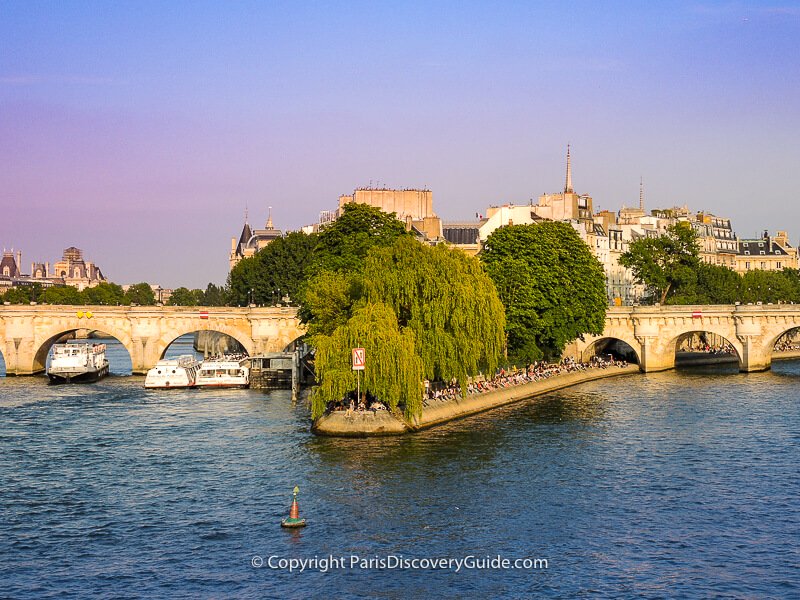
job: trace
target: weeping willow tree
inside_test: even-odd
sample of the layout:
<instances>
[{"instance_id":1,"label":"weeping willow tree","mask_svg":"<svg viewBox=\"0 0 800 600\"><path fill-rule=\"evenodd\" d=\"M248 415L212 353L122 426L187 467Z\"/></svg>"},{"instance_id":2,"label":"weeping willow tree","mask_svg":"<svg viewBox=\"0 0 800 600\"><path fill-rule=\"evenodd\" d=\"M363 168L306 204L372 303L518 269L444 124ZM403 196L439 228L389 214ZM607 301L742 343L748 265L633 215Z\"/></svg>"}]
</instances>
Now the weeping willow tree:
<instances>
[{"instance_id":1,"label":"weeping willow tree","mask_svg":"<svg viewBox=\"0 0 800 600\"><path fill-rule=\"evenodd\" d=\"M313 397L313 417L320 416L330 400L338 400L355 388L356 381L350 365L351 349L360 346L367 350L367 365L363 387L393 407L403 405L407 419L417 415L421 409L422 380L458 380L464 386L468 378L482 370L494 371L503 352L505 340L505 315L494 285L477 259L442 245L431 248L409 237L401 237L390 246L371 248L361 271L353 273L320 274L312 280L306 299L314 319L309 324L312 345L317 349L315 360L318 384Z\"/></svg>"},{"instance_id":2,"label":"weeping willow tree","mask_svg":"<svg viewBox=\"0 0 800 600\"><path fill-rule=\"evenodd\" d=\"M357 387L356 372L352 370L350 349L363 346L367 359L367 368L362 372L361 387L387 403L393 411L401 404L408 419L420 412L423 389L422 380L422 362L416 351L413 331L407 328L401 331L394 311L386 304L368 302L355 310L352 317L343 325L336 328L332 335L312 335L311 342L316 348L316 373L319 384L314 390L312 398L312 419L324 413L327 401L340 399Z\"/></svg>"},{"instance_id":3,"label":"weeping willow tree","mask_svg":"<svg viewBox=\"0 0 800 600\"><path fill-rule=\"evenodd\" d=\"M442 244L430 248L410 238L400 238L390 247L376 248L368 254L364 275L366 294L370 300L386 302L394 309L401 327L407 327L414 331L418 352L423 361L425 377L432 380L458 380L465 385L467 378L483 369L494 371L504 350L505 337L504 330L505 322L504 309L494 285L477 259Z\"/></svg>"}]
</instances>

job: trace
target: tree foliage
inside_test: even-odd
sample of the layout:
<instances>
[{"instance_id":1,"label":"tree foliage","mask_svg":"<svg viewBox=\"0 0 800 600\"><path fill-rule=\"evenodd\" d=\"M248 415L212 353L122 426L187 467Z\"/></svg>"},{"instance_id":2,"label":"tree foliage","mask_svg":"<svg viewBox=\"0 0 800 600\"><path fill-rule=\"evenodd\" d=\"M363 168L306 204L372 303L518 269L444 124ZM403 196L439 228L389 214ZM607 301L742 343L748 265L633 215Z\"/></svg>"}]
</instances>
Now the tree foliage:
<instances>
[{"instance_id":1,"label":"tree foliage","mask_svg":"<svg viewBox=\"0 0 800 600\"><path fill-rule=\"evenodd\" d=\"M619 257L619 264L630 269L637 281L646 285L650 291L652 298L662 304L666 303L670 295L678 297L681 287L690 289L697 284L697 274L700 263L699 254L699 247L696 234L688 223L680 222L669 227L663 235L656 237L647 237L636 240L629 245L629 250Z\"/></svg>"},{"instance_id":2,"label":"tree foliage","mask_svg":"<svg viewBox=\"0 0 800 600\"><path fill-rule=\"evenodd\" d=\"M354 380L349 370L350 352L356 346L371 348L366 371L373 370L366 388L391 405L402 404L407 417L412 418L420 409L422 377L449 381L455 379L465 386L468 377L477 374L481 369L494 370L502 353L504 342L504 312L493 284L476 259L444 246L428 247L409 236L399 236L390 247L375 246L368 252L362 271L354 266L351 272L321 272L310 281L305 300L313 317L309 324L311 344L317 349L316 364L319 386L314 392L313 415L319 417L328 401L340 399L344 391L352 390ZM402 351L408 355L400 359L393 353ZM384 344L394 348L384 355ZM393 399L386 393L401 394Z\"/></svg>"},{"instance_id":3,"label":"tree foliage","mask_svg":"<svg viewBox=\"0 0 800 600\"><path fill-rule=\"evenodd\" d=\"M264 305L280 302L282 297L289 296L292 302L298 300L300 287L305 280L308 266L318 238L316 234L308 235L302 232L292 232L281 238L275 239L252 257L242 259L231 272L228 279L229 303L236 305L245 305L251 302Z\"/></svg>"},{"instance_id":4,"label":"tree foliage","mask_svg":"<svg viewBox=\"0 0 800 600\"><path fill-rule=\"evenodd\" d=\"M529 361L560 356L566 344L585 333L599 334L603 330L607 303L605 291L605 279L602 267L572 227L567 223L548 222L539 224L506 226L496 230L488 237L481 259L494 283L506 312L509 354L518 360Z\"/></svg>"},{"instance_id":5,"label":"tree foliage","mask_svg":"<svg viewBox=\"0 0 800 600\"><path fill-rule=\"evenodd\" d=\"M397 219L395 213L386 213L375 207L358 203L345 204L343 214L335 221L323 230L313 253L309 273L313 275L322 271L345 272L355 272L362 270L368 251L375 246L389 246L399 237L410 236L403 223Z\"/></svg>"},{"instance_id":6,"label":"tree foliage","mask_svg":"<svg viewBox=\"0 0 800 600\"><path fill-rule=\"evenodd\" d=\"M204 294L202 290L198 289L189 289L185 287L181 287L174 289L167 303L170 306L199 306L204 305Z\"/></svg>"},{"instance_id":7,"label":"tree foliage","mask_svg":"<svg viewBox=\"0 0 800 600\"><path fill-rule=\"evenodd\" d=\"M319 335L312 338L316 351L316 373L318 384L314 391L312 417L316 418L324 412L327 402L331 400L338 400L357 387L356 374L351 368L351 348L364 347L367 359L367 367L363 372L361 387L387 403L393 411L403 404L407 416L411 417L420 411L423 390L422 377L422 360L416 352L414 334L411 329L399 327L395 312L387 304L366 302L360 305L348 321L334 330L330 336Z\"/></svg>"},{"instance_id":8,"label":"tree foliage","mask_svg":"<svg viewBox=\"0 0 800 600\"><path fill-rule=\"evenodd\" d=\"M126 303L147 306L151 306L156 304L155 296L151 286L147 283L144 282L131 285L125 293L125 299Z\"/></svg>"}]
</instances>

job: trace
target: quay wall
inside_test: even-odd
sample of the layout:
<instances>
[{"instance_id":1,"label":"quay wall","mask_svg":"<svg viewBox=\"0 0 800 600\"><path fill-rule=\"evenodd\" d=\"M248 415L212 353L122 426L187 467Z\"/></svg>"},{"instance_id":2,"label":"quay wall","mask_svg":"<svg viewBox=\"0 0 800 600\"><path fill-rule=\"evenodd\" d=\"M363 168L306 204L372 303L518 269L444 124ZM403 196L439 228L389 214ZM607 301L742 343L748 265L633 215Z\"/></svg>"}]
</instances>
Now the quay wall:
<instances>
[{"instance_id":1,"label":"quay wall","mask_svg":"<svg viewBox=\"0 0 800 600\"><path fill-rule=\"evenodd\" d=\"M469 396L456 400L434 400L424 407L420 416L411 422L405 421L401 416L392 414L388 411L367 411L361 412L335 411L317 418L312 426L312 430L316 435L342 437L366 437L386 435L398 435L425 429L512 403L583 383L610 377L640 373L639 365L631 365L621 368L616 366L605 369L593 369L555 376L542 380L500 389Z\"/></svg>"}]
</instances>

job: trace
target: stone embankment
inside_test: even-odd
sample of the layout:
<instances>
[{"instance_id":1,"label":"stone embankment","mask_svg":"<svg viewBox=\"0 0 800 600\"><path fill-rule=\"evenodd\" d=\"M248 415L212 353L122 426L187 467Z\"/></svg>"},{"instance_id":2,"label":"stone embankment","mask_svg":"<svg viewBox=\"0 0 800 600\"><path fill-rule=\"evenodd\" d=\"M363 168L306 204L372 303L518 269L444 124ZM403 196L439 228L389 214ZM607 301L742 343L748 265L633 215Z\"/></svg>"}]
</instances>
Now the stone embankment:
<instances>
[{"instance_id":1,"label":"stone embankment","mask_svg":"<svg viewBox=\"0 0 800 600\"><path fill-rule=\"evenodd\" d=\"M312 426L312 431L317 435L341 437L366 437L386 435L397 435L421 430L471 415L582 383L609 377L639 373L638 365L630 365L625 367L611 366L607 368L597 368L556 375L546 379L507 387L468 396L464 398L449 400L432 400L424 407L420 416L411 422L406 421L400 416L385 410L373 411L334 411L317 418Z\"/></svg>"}]
</instances>

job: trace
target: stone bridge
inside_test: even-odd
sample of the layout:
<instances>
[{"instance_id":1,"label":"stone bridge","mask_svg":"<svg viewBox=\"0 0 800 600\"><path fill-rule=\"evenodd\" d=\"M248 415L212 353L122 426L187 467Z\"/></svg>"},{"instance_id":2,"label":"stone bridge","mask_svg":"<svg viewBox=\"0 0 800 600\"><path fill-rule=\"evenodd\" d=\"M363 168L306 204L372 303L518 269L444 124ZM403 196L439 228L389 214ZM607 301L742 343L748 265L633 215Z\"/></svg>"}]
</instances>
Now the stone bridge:
<instances>
[{"instance_id":1,"label":"stone bridge","mask_svg":"<svg viewBox=\"0 0 800 600\"><path fill-rule=\"evenodd\" d=\"M297 316L297 309L289 307L250 308L220 307L98 306L0 305L0 349L6 364L6 375L29 375L44 371L48 351L54 342L66 334L82 329L102 332L116 338L129 352L134 373L143 374L163 357L168 346L180 336L197 331L214 331L229 335L240 343L250 355L280 351L306 333Z\"/></svg>"},{"instance_id":2,"label":"stone bridge","mask_svg":"<svg viewBox=\"0 0 800 600\"><path fill-rule=\"evenodd\" d=\"M800 304L760 305L664 306L612 307L607 312L605 330L601 336L587 336L585 340L576 342L578 355L585 360L593 354L600 344L613 340L620 340L628 344L636 354L641 370L645 372L661 371L674 368L676 352L679 343L691 333L700 332L714 333L727 340L737 353L740 371L747 372L770 369L774 344L785 333L800 326Z\"/></svg>"}]
</instances>

